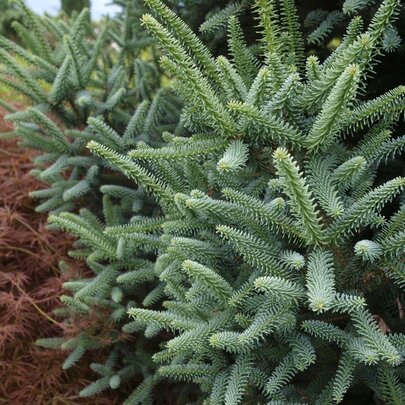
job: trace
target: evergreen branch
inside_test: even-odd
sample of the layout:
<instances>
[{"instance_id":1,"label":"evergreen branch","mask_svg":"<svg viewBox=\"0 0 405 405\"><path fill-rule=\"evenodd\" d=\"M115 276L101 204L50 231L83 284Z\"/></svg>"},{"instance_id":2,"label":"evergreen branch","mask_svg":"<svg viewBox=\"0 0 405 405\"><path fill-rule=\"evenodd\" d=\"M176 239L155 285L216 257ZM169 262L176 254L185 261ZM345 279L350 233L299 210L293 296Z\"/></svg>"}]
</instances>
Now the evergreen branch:
<instances>
[{"instance_id":1,"label":"evergreen branch","mask_svg":"<svg viewBox=\"0 0 405 405\"><path fill-rule=\"evenodd\" d=\"M123 149L123 144L122 139L117 132L108 125L103 122L101 118L89 117L87 122L90 129L97 133L99 139L106 143L110 147L115 150L122 151Z\"/></svg>"},{"instance_id":2,"label":"evergreen branch","mask_svg":"<svg viewBox=\"0 0 405 405\"><path fill-rule=\"evenodd\" d=\"M373 46L371 37L367 34L363 34L345 49L341 53L329 66L327 66L322 70L319 78L313 81L309 82L302 92L301 97L297 100L297 104L302 107L308 109L312 109L319 106L323 102L324 102L333 87L334 87L344 71L352 64L357 64L359 71L365 72L363 70L371 58L371 54ZM348 77L345 78L350 82L350 75L347 71Z\"/></svg>"},{"instance_id":3,"label":"evergreen branch","mask_svg":"<svg viewBox=\"0 0 405 405\"><path fill-rule=\"evenodd\" d=\"M369 32L374 42L376 42L380 40L384 31L386 27L396 19L399 13L400 0L384 0L379 7L377 11L373 17L367 31Z\"/></svg>"},{"instance_id":4,"label":"evergreen branch","mask_svg":"<svg viewBox=\"0 0 405 405\"><path fill-rule=\"evenodd\" d=\"M160 24L150 15L144 15L142 20L144 25L149 29L158 40L167 53L168 52L180 69L182 79L185 75L189 84L196 93L214 121L215 126L220 130L224 132L226 136L233 136L234 130L231 119L216 96L209 83L201 74L200 71L193 66L189 58L177 40Z\"/></svg>"},{"instance_id":5,"label":"evergreen branch","mask_svg":"<svg viewBox=\"0 0 405 405\"><path fill-rule=\"evenodd\" d=\"M277 276L283 276L285 275L283 271L276 260L277 249L254 236L229 226L221 225L216 227L218 233L224 238L230 241L235 248L236 251L240 253L249 264L263 271L267 274Z\"/></svg>"},{"instance_id":6,"label":"evergreen branch","mask_svg":"<svg viewBox=\"0 0 405 405\"><path fill-rule=\"evenodd\" d=\"M230 373L227 380L226 393L225 391L224 403L227 405L236 405L240 404L243 398L244 393L248 388L248 384L250 379L252 363L250 360L249 356L245 356L241 355L243 356L238 357L235 363L230 370Z\"/></svg>"},{"instance_id":7,"label":"evergreen branch","mask_svg":"<svg viewBox=\"0 0 405 405\"><path fill-rule=\"evenodd\" d=\"M63 229L67 230L73 233L78 236L82 240L88 243L95 248L100 249L104 256L108 258L115 258L115 247L111 241L103 235L98 233L96 229L92 229L85 225L84 221L78 217L72 214L68 213L63 213L58 216L52 215L49 218L49 222L55 224Z\"/></svg>"},{"instance_id":8,"label":"evergreen branch","mask_svg":"<svg viewBox=\"0 0 405 405\"><path fill-rule=\"evenodd\" d=\"M375 320L366 309L355 311L351 316L356 330L364 341L367 347L377 352L379 356L380 356L390 364L395 366L400 360L400 355L396 349L378 327Z\"/></svg>"},{"instance_id":9,"label":"evergreen branch","mask_svg":"<svg viewBox=\"0 0 405 405\"><path fill-rule=\"evenodd\" d=\"M95 154L102 157L112 164L118 167L127 176L150 191L158 197L163 199L165 202L169 202L172 197L171 190L164 186L151 174L145 169L132 161L128 157L119 154L104 146L94 141L90 141L87 146Z\"/></svg>"},{"instance_id":10,"label":"evergreen branch","mask_svg":"<svg viewBox=\"0 0 405 405\"><path fill-rule=\"evenodd\" d=\"M237 209L240 213L237 217L237 219L243 221L244 216L248 215L254 220L260 223L272 226L283 234L289 237L303 238L303 234L293 221L286 216L283 211L284 206L284 202L281 198L277 198L267 204L255 198L229 188L223 190L224 196L234 202Z\"/></svg>"},{"instance_id":11,"label":"evergreen branch","mask_svg":"<svg viewBox=\"0 0 405 405\"><path fill-rule=\"evenodd\" d=\"M342 402L344 395L347 391L351 385L354 377L354 372L356 363L351 356L349 352L344 352L339 361L337 370L334 378L333 385L333 398L336 403Z\"/></svg>"},{"instance_id":12,"label":"evergreen branch","mask_svg":"<svg viewBox=\"0 0 405 405\"><path fill-rule=\"evenodd\" d=\"M247 145L239 141L233 141L226 149L222 158L218 161L217 168L218 172L235 173L239 172L245 165L248 159L249 150Z\"/></svg>"},{"instance_id":13,"label":"evergreen branch","mask_svg":"<svg viewBox=\"0 0 405 405\"><path fill-rule=\"evenodd\" d=\"M83 78L84 70L84 60L80 52L75 43L66 35L64 38L64 44L66 52L69 57L71 61L71 65L73 68L74 76L77 82L78 89L84 88L85 84L84 77Z\"/></svg>"},{"instance_id":14,"label":"evergreen branch","mask_svg":"<svg viewBox=\"0 0 405 405\"><path fill-rule=\"evenodd\" d=\"M384 116L391 114L398 116L405 111L405 86L398 86L398 87L389 91L383 95L369 101L365 102L346 112L340 124L342 126L341 131L346 132L362 129L366 126L369 126Z\"/></svg>"},{"instance_id":15,"label":"evergreen branch","mask_svg":"<svg viewBox=\"0 0 405 405\"><path fill-rule=\"evenodd\" d=\"M18 123L18 122L22 123L31 120L37 123L43 127L47 131L50 136L58 145L58 149L64 152L69 152L70 148L65 138L63 131L49 118L45 114L38 110L34 108L29 108L24 111L18 112L11 114L7 115L7 119Z\"/></svg>"},{"instance_id":16,"label":"evergreen branch","mask_svg":"<svg viewBox=\"0 0 405 405\"><path fill-rule=\"evenodd\" d=\"M336 184L340 189L346 189L345 185L349 184L355 180L358 176L362 174L366 167L366 161L363 156L357 156L348 160L340 165L333 171L332 176L332 182Z\"/></svg>"},{"instance_id":17,"label":"evergreen branch","mask_svg":"<svg viewBox=\"0 0 405 405\"><path fill-rule=\"evenodd\" d=\"M179 39L195 57L197 61L211 77L215 80L217 84L221 86L221 81L216 68L215 63L209 51L201 41L177 15L159 0L145 0L146 3L158 13L163 21L165 21L176 34Z\"/></svg>"},{"instance_id":18,"label":"evergreen branch","mask_svg":"<svg viewBox=\"0 0 405 405\"><path fill-rule=\"evenodd\" d=\"M295 375L298 371L296 366L292 355L288 353L282 360L276 368L274 369L272 374L266 384L265 390L267 394L273 396L281 390Z\"/></svg>"},{"instance_id":19,"label":"evergreen branch","mask_svg":"<svg viewBox=\"0 0 405 405\"><path fill-rule=\"evenodd\" d=\"M187 260L183 262L182 269L190 276L195 279L200 281L209 289L210 293L213 293L223 301L227 301L233 293L233 290L229 283L214 271L205 266L191 260Z\"/></svg>"},{"instance_id":20,"label":"evergreen branch","mask_svg":"<svg viewBox=\"0 0 405 405\"><path fill-rule=\"evenodd\" d=\"M104 233L110 236L118 238L122 237L128 234L140 232L151 232L160 231L165 223L165 218L134 217L131 221L131 223L123 225L116 225L105 228Z\"/></svg>"},{"instance_id":21,"label":"evergreen branch","mask_svg":"<svg viewBox=\"0 0 405 405\"><path fill-rule=\"evenodd\" d=\"M143 100L141 104L136 108L135 112L132 116L128 123L124 133L122 137L126 142L126 143L130 142L131 138L139 134L144 126L145 121L150 104L148 100Z\"/></svg>"},{"instance_id":22,"label":"evergreen branch","mask_svg":"<svg viewBox=\"0 0 405 405\"><path fill-rule=\"evenodd\" d=\"M196 158L218 151L224 148L226 142L216 139L208 139L204 140L194 140L190 143L182 145L176 145L159 148L140 148L131 150L127 153L129 157L134 159L149 160L158 160L162 159L169 160Z\"/></svg>"},{"instance_id":23,"label":"evergreen branch","mask_svg":"<svg viewBox=\"0 0 405 405\"><path fill-rule=\"evenodd\" d=\"M385 203L390 201L402 190L405 185L405 178L398 177L376 188L368 193L346 210L342 217L332 222L328 230L328 239L335 243L353 232L353 230L367 223L367 221L371 215L377 211L381 210Z\"/></svg>"},{"instance_id":24,"label":"evergreen branch","mask_svg":"<svg viewBox=\"0 0 405 405\"><path fill-rule=\"evenodd\" d=\"M281 28L280 27L279 16L276 10L276 6L275 1L271 0L256 0L255 5L256 11L258 15L258 25L261 30L263 47L266 58L272 54L278 52L280 45L279 40L280 32Z\"/></svg>"},{"instance_id":25,"label":"evergreen branch","mask_svg":"<svg viewBox=\"0 0 405 405\"><path fill-rule=\"evenodd\" d=\"M323 321L315 320L306 320L302 322L301 327L305 332L311 334L311 335L337 344L342 347L344 346L349 337L346 333L336 326L332 324Z\"/></svg>"},{"instance_id":26,"label":"evergreen branch","mask_svg":"<svg viewBox=\"0 0 405 405\"><path fill-rule=\"evenodd\" d=\"M266 276L257 278L254 282L254 286L257 291L261 292L265 292L274 297L278 300L283 300L292 301L297 303L303 297L305 293L303 289L299 285L292 282L288 280L277 277L270 277Z\"/></svg>"},{"instance_id":27,"label":"evergreen branch","mask_svg":"<svg viewBox=\"0 0 405 405\"><path fill-rule=\"evenodd\" d=\"M128 311L128 315L138 320L140 320L146 323L152 323L169 330L174 330L187 331L199 326L199 322L197 322L188 318L161 311L156 311L147 309L137 308L130 308Z\"/></svg>"},{"instance_id":28,"label":"evergreen branch","mask_svg":"<svg viewBox=\"0 0 405 405\"><path fill-rule=\"evenodd\" d=\"M235 100L244 101L247 96L247 90L244 82L242 76L240 76L236 70L229 61L228 59L223 56L218 56L217 61L218 65L221 71L221 76L223 80L227 83L226 90L227 96L229 100Z\"/></svg>"},{"instance_id":29,"label":"evergreen branch","mask_svg":"<svg viewBox=\"0 0 405 405\"><path fill-rule=\"evenodd\" d=\"M284 34L287 38L289 45L289 51L292 56L291 63L298 67L300 67L302 64L304 56L303 52L304 50L304 46L302 36L300 30L300 25L298 17L298 13L293 0L283 0L281 3L282 8L281 11L281 21L286 30Z\"/></svg>"},{"instance_id":30,"label":"evergreen branch","mask_svg":"<svg viewBox=\"0 0 405 405\"><path fill-rule=\"evenodd\" d=\"M282 122L280 119L272 115L265 115L253 106L239 102L233 101L228 104L228 108L240 114L244 118L249 131L241 136L245 138L254 138L258 142L264 143L277 142L288 142L295 146L301 147L303 139L299 131L298 131L287 123Z\"/></svg>"},{"instance_id":31,"label":"evergreen branch","mask_svg":"<svg viewBox=\"0 0 405 405\"><path fill-rule=\"evenodd\" d=\"M213 14L200 25L199 30L201 33L205 33L214 32L225 26L228 22L231 16L237 15L244 10L247 6L249 2L247 1L236 1L230 3L224 8Z\"/></svg>"},{"instance_id":32,"label":"evergreen branch","mask_svg":"<svg viewBox=\"0 0 405 405\"><path fill-rule=\"evenodd\" d=\"M308 293L309 305L312 310L318 313L324 312L330 309L333 304L335 297L335 281L333 265L333 257L331 253L327 251L317 250L310 254L308 262L308 270L306 278Z\"/></svg>"},{"instance_id":33,"label":"evergreen branch","mask_svg":"<svg viewBox=\"0 0 405 405\"><path fill-rule=\"evenodd\" d=\"M284 179L284 190L291 199L292 207L298 219L304 227L308 238L308 243L320 244L324 241L324 232L321 226L313 199L309 191L304 179L300 173L298 167L288 152L285 148L279 148L273 153L274 160L278 173Z\"/></svg>"},{"instance_id":34,"label":"evergreen branch","mask_svg":"<svg viewBox=\"0 0 405 405\"><path fill-rule=\"evenodd\" d=\"M251 85L257 73L258 62L248 48L244 38L243 33L237 18L234 16L230 16L228 23L229 28L228 31L228 40L229 52L232 57L232 60L238 73L248 88Z\"/></svg>"},{"instance_id":35,"label":"evergreen branch","mask_svg":"<svg viewBox=\"0 0 405 405\"><path fill-rule=\"evenodd\" d=\"M319 26L313 31L309 34L307 40L309 44L320 45L331 33L335 26L342 22L344 16L342 12L338 10L335 10L327 14L326 18L320 22Z\"/></svg>"},{"instance_id":36,"label":"evergreen branch","mask_svg":"<svg viewBox=\"0 0 405 405\"><path fill-rule=\"evenodd\" d=\"M328 215L334 218L340 217L344 211L343 203L338 195L337 189L332 180L332 176L329 171L330 167L324 160L314 156L309 162L308 166L310 174L309 179L309 183L320 205Z\"/></svg>"},{"instance_id":37,"label":"evergreen branch","mask_svg":"<svg viewBox=\"0 0 405 405\"><path fill-rule=\"evenodd\" d=\"M30 53L22 47L15 43L5 37L0 37L0 47L6 51L6 52L13 53L28 63L32 65L37 65L44 69L50 77L54 76L57 72L57 68L52 64L48 62L44 59L34 54Z\"/></svg>"},{"instance_id":38,"label":"evergreen branch","mask_svg":"<svg viewBox=\"0 0 405 405\"><path fill-rule=\"evenodd\" d=\"M46 102L47 98L45 92L29 73L24 70L17 62L14 58L11 57L4 49L0 48L0 61L7 67L11 74L12 74L19 78L29 90L34 97L35 101L41 103Z\"/></svg>"},{"instance_id":39,"label":"evergreen branch","mask_svg":"<svg viewBox=\"0 0 405 405\"><path fill-rule=\"evenodd\" d=\"M339 128L337 125L337 121L341 112L347 105L355 95L356 90L359 79L359 68L355 64L347 67L337 81L325 103L325 104L313 125L305 141L310 150L316 150L330 145L333 141Z\"/></svg>"},{"instance_id":40,"label":"evergreen branch","mask_svg":"<svg viewBox=\"0 0 405 405\"><path fill-rule=\"evenodd\" d=\"M187 364L176 364L165 366L161 366L158 371L160 375L181 381L191 381L195 379L203 378L210 375L215 375L217 371L217 367L210 365L212 366L202 363L189 363Z\"/></svg>"},{"instance_id":41,"label":"evergreen branch","mask_svg":"<svg viewBox=\"0 0 405 405\"><path fill-rule=\"evenodd\" d=\"M266 67L262 67L264 68L260 69L251 86L248 93L246 100L246 104L253 107L256 107L261 105L268 100L269 96L270 82L271 84L270 75L270 70Z\"/></svg>"},{"instance_id":42,"label":"evergreen branch","mask_svg":"<svg viewBox=\"0 0 405 405\"><path fill-rule=\"evenodd\" d=\"M51 61L51 53L52 51L50 45L45 36L42 27L39 17L32 12L26 5L23 0L16 0L19 5L22 9L26 23L33 34L33 38L35 38L35 43L37 44L40 55L44 60Z\"/></svg>"},{"instance_id":43,"label":"evergreen branch","mask_svg":"<svg viewBox=\"0 0 405 405\"><path fill-rule=\"evenodd\" d=\"M404 253L405 253L405 231L402 231L395 235L384 239L381 244L382 251L387 253L390 254L400 255Z\"/></svg>"}]
</instances>

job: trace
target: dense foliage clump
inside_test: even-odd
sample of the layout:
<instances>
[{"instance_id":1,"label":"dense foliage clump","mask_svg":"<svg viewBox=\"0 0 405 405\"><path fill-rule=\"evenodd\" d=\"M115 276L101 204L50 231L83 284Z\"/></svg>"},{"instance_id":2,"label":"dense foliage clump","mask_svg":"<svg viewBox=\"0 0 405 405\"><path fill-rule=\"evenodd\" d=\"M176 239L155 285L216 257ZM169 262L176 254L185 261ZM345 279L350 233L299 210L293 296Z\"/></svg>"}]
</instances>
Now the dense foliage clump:
<instances>
[{"instance_id":1,"label":"dense foliage clump","mask_svg":"<svg viewBox=\"0 0 405 405\"><path fill-rule=\"evenodd\" d=\"M403 130L405 87L396 79L384 81L378 90L373 82L377 70L387 78L401 60L402 6L398 0L344 2L339 9L318 10L294 5L292 0L264 0L229 2L209 11L197 34L175 12L195 27L199 3L180 2L169 7L159 0L127 2L124 13L93 35L85 9L72 24L38 17L23 6L26 25L19 28L26 47L1 39L0 59L4 67L0 79L32 99L32 108L9 115L25 145L42 150L34 173L50 186L33 194L42 201L37 210L50 212L50 228L62 228L79 237L70 255L85 260L94 276L66 281L65 310L57 312L67 322L81 317L97 319L97 327L84 329L70 339L42 339L40 345L71 350L63 368L71 367L88 351L109 347L109 355L91 366L101 377L80 392L85 397L107 389L129 390L125 404L169 403L173 403L236 404L331 404L340 402L401 404L405 395L404 366L405 337L403 327L405 220L403 162L400 157L405 145ZM396 62L386 68L382 63L389 52Z\"/></svg>"}]
</instances>

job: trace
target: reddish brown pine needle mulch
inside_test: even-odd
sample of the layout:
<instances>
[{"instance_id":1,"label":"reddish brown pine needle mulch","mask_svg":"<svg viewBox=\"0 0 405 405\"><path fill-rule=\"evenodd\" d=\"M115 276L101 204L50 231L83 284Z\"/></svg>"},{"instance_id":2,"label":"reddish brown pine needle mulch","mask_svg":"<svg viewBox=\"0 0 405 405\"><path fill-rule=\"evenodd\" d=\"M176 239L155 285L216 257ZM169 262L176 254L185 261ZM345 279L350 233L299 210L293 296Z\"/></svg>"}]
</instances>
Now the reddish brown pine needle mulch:
<instances>
[{"instance_id":1,"label":"reddish brown pine needle mulch","mask_svg":"<svg viewBox=\"0 0 405 405\"><path fill-rule=\"evenodd\" d=\"M59 297L62 291L62 284L65 280L58 270L58 262L66 256L73 239L67 234L46 231L46 216L35 212L35 202L27 196L29 192L41 188L41 184L28 173L34 167L31 162L34 152L18 148L16 141L0 140L0 404L15 405L70 405L79 404L110 405L116 403L106 392L98 397L80 399L77 392L97 377L88 368L89 358L80 363L67 372L62 370L61 366L68 352L42 348L35 345L35 340L43 337L62 336L66 328L53 317L52 310L60 305ZM2 119L5 111L0 109L0 133L11 129Z\"/></svg>"}]
</instances>

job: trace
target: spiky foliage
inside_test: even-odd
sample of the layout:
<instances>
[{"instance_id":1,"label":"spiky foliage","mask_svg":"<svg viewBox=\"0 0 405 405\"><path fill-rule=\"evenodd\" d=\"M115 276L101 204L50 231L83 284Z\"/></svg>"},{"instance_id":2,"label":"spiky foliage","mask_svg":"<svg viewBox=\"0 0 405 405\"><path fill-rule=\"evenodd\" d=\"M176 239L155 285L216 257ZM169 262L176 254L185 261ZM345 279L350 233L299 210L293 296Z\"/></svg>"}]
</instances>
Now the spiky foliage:
<instances>
[{"instance_id":1,"label":"spiky foliage","mask_svg":"<svg viewBox=\"0 0 405 405\"><path fill-rule=\"evenodd\" d=\"M152 403L153 387L163 379L180 381L178 395L185 404L197 396L207 404L341 402L355 383L383 401L401 397L403 380L402 292L403 284L403 208L399 207L405 181L393 162L403 149L403 138L395 125L403 113L402 86L373 99L366 84L383 49L382 43L399 12L399 0L380 0L366 30L355 16L340 46L326 60L310 56L306 62L297 10L291 1L258 0L251 9L256 18L258 43L249 48L237 16L247 4L235 2L210 22L215 26L229 18L229 55L216 58L195 33L161 0L146 0L152 11L142 16L142 25L160 46L161 63L181 103L167 90L158 90L153 98L145 98L139 72L149 71L139 59L135 62L135 79L124 83L126 88L137 84L133 97L138 107L132 118L122 106L131 101L114 81L123 76L131 53L118 58L121 67L108 72L113 90L101 108L103 112L90 117L85 131L72 131L89 149L98 171L92 175L104 196L100 212L53 213L52 224L80 237L73 256L85 258L95 277L66 284L72 293L62 298L69 310L82 316L105 309L108 319L128 334L136 334L136 345L126 345L116 327L107 338L112 353L106 363L92 366L102 377L82 392L84 397L134 378L144 378L125 403ZM94 76L81 69L85 58L79 36L68 36L63 42L66 55L59 72L60 84L68 71L79 90ZM45 128L61 153L69 139L39 110L22 113L22 124L28 114L36 126L30 133L38 134L37 126ZM4 61L38 104L46 103L43 89L4 52ZM103 343L96 334L84 333L64 345L73 351L65 365L70 367L84 352ZM52 56L44 40L35 48L47 64ZM382 287L394 301L379 307ZM377 177L383 162L392 166L389 176ZM190 381L200 386L199 394L189 394ZM163 108L164 128L155 113ZM81 104L89 102L88 93L82 93ZM81 193L88 187L76 185ZM63 160L52 163L58 169Z\"/></svg>"},{"instance_id":2,"label":"spiky foliage","mask_svg":"<svg viewBox=\"0 0 405 405\"><path fill-rule=\"evenodd\" d=\"M174 80L175 88L184 102L184 121L189 133L185 141L169 139L166 148L128 154L133 160L109 152L99 143L91 142L88 147L98 156L102 156L126 173L172 149L172 156L185 144L196 151L193 161L171 159L172 167L183 179L184 187L179 194L174 181L167 179L159 186L171 193L173 204L162 203L164 221L190 224L190 231L183 225L166 232L164 224L159 234L162 242L156 264L167 297L162 310L130 309L129 313L138 323L173 331L175 335L153 359L163 364L158 371L163 377L197 382L207 394L207 403L238 404L250 399L291 402L311 397L320 404L326 396L337 402L342 401L353 381L369 386L381 399L385 394L378 384L384 384L380 377L372 384L367 376L374 367L402 367L401 348L387 337L374 316L376 309L383 320L386 314L377 309L371 296L382 282L396 291L397 279L382 269L403 260L402 233L396 228L393 235L384 230L390 224L381 211L388 202L394 202L405 186L405 179L394 174L382 184L372 182L364 189L365 167L377 168L380 160L371 162L350 142L344 144L345 127L355 128L354 123L346 124L361 105L358 88L365 92L364 78L369 75L375 49L383 38L383 26L395 20L398 4L392 0L381 3L367 31L356 33L351 46L343 46L325 64L319 63L302 78L296 75L290 85L284 72L299 70L298 45L283 47L278 41L291 3L280 13L273 2L257 2L256 6L262 33L263 62L252 81L242 81L242 65L237 60L212 62L204 50L204 63L195 60L202 46L179 29L168 30L150 15L143 17L143 24L153 33L165 52L163 64ZM357 142L368 142L375 123L384 131L393 129L391 114L399 117L394 103L378 116L369 100L370 109L361 109L362 132L358 131ZM207 154L197 151L199 140L212 134L225 140L224 149ZM234 93L209 84L217 78L204 65L216 63L233 84ZM332 347L325 351L322 340L340 343L342 350L334 367L326 368ZM319 373L320 366L330 378L312 393L311 377ZM158 15L164 16L160 0L148 1ZM399 312L391 321L390 328L400 330L400 316ZM372 240L358 242L357 233L372 233ZM290 39L300 37L295 24L290 24ZM388 237L394 247L385 250L380 247ZM298 389L293 382L305 379L307 386ZM233 56L236 36L232 33L229 40ZM153 167L147 176L158 176L161 169ZM200 110L194 107L196 94L200 97ZM399 146L388 159L400 152ZM373 151L382 146L373 144Z\"/></svg>"}]
</instances>

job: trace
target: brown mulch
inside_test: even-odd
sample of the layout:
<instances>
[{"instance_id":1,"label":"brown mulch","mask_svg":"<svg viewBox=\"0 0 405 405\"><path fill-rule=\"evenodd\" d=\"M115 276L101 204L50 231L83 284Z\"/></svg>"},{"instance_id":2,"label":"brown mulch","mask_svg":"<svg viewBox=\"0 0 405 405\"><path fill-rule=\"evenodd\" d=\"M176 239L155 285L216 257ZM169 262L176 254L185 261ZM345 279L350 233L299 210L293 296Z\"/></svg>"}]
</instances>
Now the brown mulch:
<instances>
[{"instance_id":1,"label":"brown mulch","mask_svg":"<svg viewBox=\"0 0 405 405\"><path fill-rule=\"evenodd\" d=\"M42 184L28 173L33 168L32 159L36 153L20 148L16 141L0 140L0 404L15 405L70 405L79 404L110 405L116 403L108 393L89 399L79 399L78 394L79 390L97 377L88 368L89 360L81 362L70 370L63 371L61 366L68 352L42 348L35 345L36 338L59 336L66 332L66 326L53 316L52 310L60 306L59 296L62 292L62 284L67 276L61 274L58 268L58 262L66 256L73 240L71 236L60 232L49 232L46 228L46 215L35 213L36 202L27 196L29 192L41 188ZM10 125L2 120L6 110L0 109L0 132L10 131Z\"/></svg>"}]
</instances>

